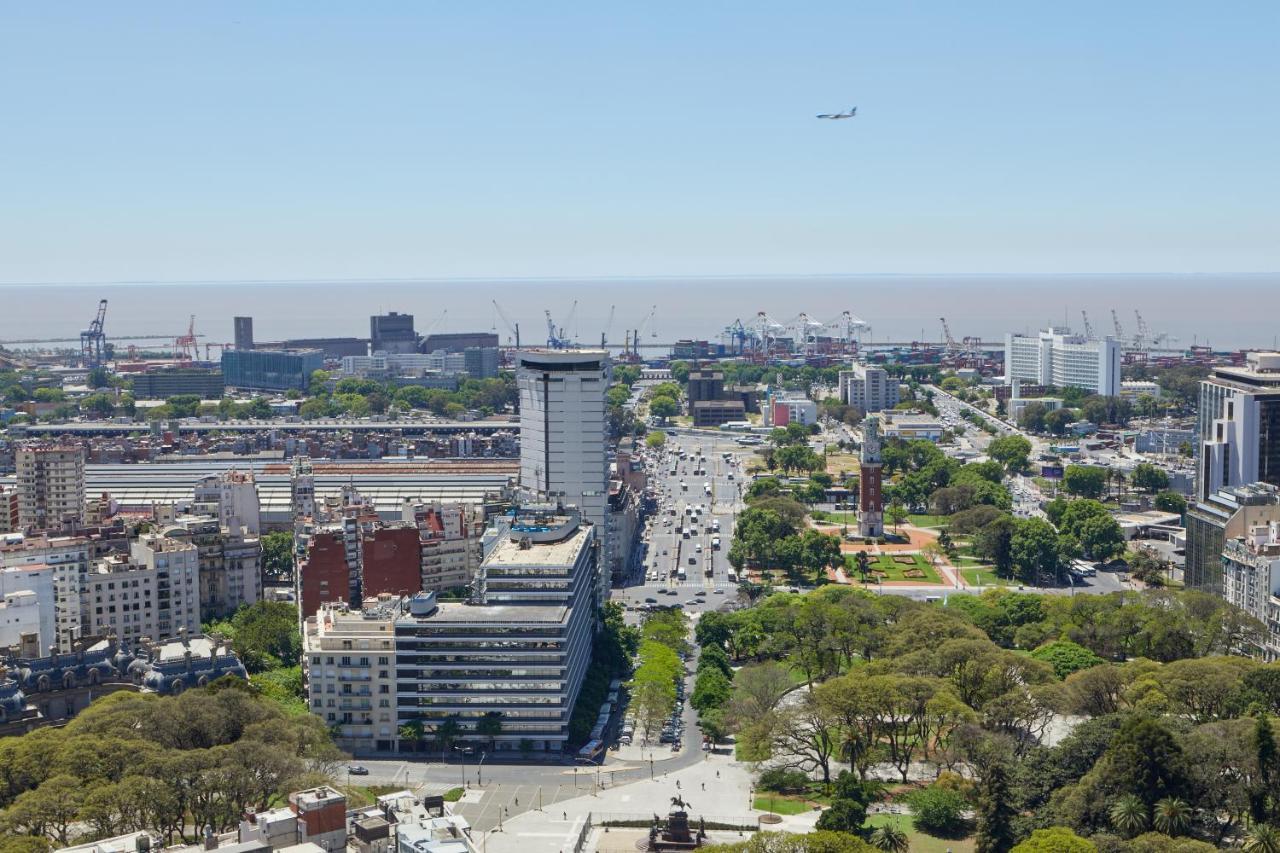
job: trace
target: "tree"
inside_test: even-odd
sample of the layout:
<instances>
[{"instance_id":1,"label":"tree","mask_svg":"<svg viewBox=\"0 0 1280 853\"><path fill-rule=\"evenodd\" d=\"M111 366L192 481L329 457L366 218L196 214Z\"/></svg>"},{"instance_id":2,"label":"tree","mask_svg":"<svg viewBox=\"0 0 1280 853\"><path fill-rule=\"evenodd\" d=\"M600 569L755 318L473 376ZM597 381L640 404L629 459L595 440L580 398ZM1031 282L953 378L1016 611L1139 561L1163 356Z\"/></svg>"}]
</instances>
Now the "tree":
<instances>
[{"instance_id":1,"label":"tree","mask_svg":"<svg viewBox=\"0 0 1280 853\"><path fill-rule=\"evenodd\" d=\"M849 833L855 833L860 832L866 820L867 810L866 805L853 800L845 799L835 799L828 808L822 811L815 825L817 829Z\"/></svg>"},{"instance_id":2,"label":"tree","mask_svg":"<svg viewBox=\"0 0 1280 853\"><path fill-rule=\"evenodd\" d=\"M1155 802L1166 797L1181 796L1186 787L1184 761L1181 749L1173 735L1159 722L1147 716L1135 715L1124 723L1106 752L1105 778L1116 791L1140 798L1145 816Z\"/></svg>"},{"instance_id":3,"label":"tree","mask_svg":"<svg viewBox=\"0 0 1280 853\"><path fill-rule=\"evenodd\" d=\"M1068 408L1058 408L1047 413L1044 418L1044 424L1046 431L1055 436L1061 436L1065 434L1067 426L1075 420L1075 412Z\"/></svg>"},{"instance_id":4,"label":"tree","mask_svg":"<svg viewBox=\"0 0 1280 853\"><path fill-rule=\"evenodd\" d=\"M913 792L908 799L913 811L915 824L929 833L945 837L953 837L961 834L966 825L964 814L967 806L962 796L954 790L940 787L935 784L927 788Z\"/></svg>"},{"instance_id":5,"label":"tree","mask_svg":"<svg viewBox=\"0 0 1280 853\"><path fill-rule=\"evenodd\" d=\"M662 396L652 398L649 404L649 410L650 414L661 419L665 423L669 418L679 414L680 408L678 403L670 397Z\"/></svg>"},{"instance_id":6,"label":"tree","mask_svg":"<svg viewBox=\"0 0 1280 853\"><path fill-rule=\"evenodd\" d=\"M1030 432L1040 433L1045 431L1046 419L1049 410L1043 403L1033 402L1026 404L1019 413L1018 420L1019 426Z\"/></svg>"},{"instance_id":7,"label":"tree","mask_svg":"<svg viewBox=\"0 0 1280 853\"><path fill-rule=\"evenodd\" d=\"M1118 522L1113 516L1090 518L1079 527L1078 542L1087 554L1095 560L1104 562L1124 553L1127 541Z\"/></svg>"},{"instance_id":8,"label":"tree","mask_svg":"<svg viewBox=\"0 0 1280 853\"><path fill-rule=\"evenodd\" d=\"M1184 834L1189 830L1193 817L1193 811L1186 801L1175 797L1166 797L1156 802L1153 810L1152 825L1158 831L1169 836L1176 836Z\"/></svg>"},{"instance_id":9,"label":"tree","mask_svg":"<svg viewBox=\"0 0 1280 853\"><path fill-rule=\"evenodd\" d=\"M1169 485L1169 477L1165 471L1149 463L1144 462L1138 464L1134 469L1131 475L1131 484L1136 488L1151 494L1167 489Z\"/></svg>"},{"instance_id":10,"label":"tree","mask_svg":"<svg viewBox=\"0 0 1280 853\"><path fill-rule=\"evenodd\" d=\"M1052 828L1035 830L1030 837L1013 848L1013 853L1097 853L1098 848L1091 842L1077 835L1066 827L1050 827Z\"/></svg>"},{"instance_id":11,"label":"tree","mask_svg":"<svg viewBox=\"0 0 1280 853\"><path fill-rule=\"evenodd\" d=\"M1026 468L1032 448L1031 442L1023 436L1017 435L1008 435L993 439L988 446L988 456L1003 465L1008 472L1019 472Z\"/></svg>"},{"instance_id":12,"label":"tree","mask_svg":"<svg viewBox=\"0 0 1280 853\"><path fill-rule=\"evenodd\" d=\"M299 663L301 652L301 640L298 627L297 607L289 602L267 601L263 600L241 607L228 623L218 623L229 635L234 649L250 672L260 672L278 666L292 667Z\"/></svg>"},{"instance_id":13,"label":"tree","mask_svg":"<svg viewBox=\"0 0 1280 853\"><path fill-rule=\"evenodd\" d=\"M1065 488L1069 493L1083 497L1095 499L1101 498L1105 494L1108 477L1107 469L1095 466L1075 465L1070 465L1065 468L1063 483Z\"/></svg>"},{"instance_id":14,"label":"tree","mask_svg":"<svg viewBox=\"0 0 1280 853\"><path fill-rule=\"evenodd\" d=\"M1182 514L1186 512L1187 506L1187 501L1183 496L1177 493L1169 491L1163 491L1156 495L1154 499L1154 505L1159 511Z\"/></svg>"},{"instance_id":15,"label":"tree","mask_svg":"<svg viewBox=\"0 0 1280 853\"><path fill-rule=\"evenodd\" d=\"M260 540L262 551L262 569L265 575L278 579L292 577L294 569L293 548L293 535L287 531L275 531L261 535Z\"/></svg>"},{"instance_id":16,"label":"tree","mask_svg":"<svg viewBox=\"0 0 1280 853\"><path fill-rule=\"evenodd\" d=\"M658 449L663 447L666 441L666 434L658 430L652 430L647 433L645 437L646 446L652 449Z\"/></svg>"},{"instance_id":17,"label":"tree","mask_svg":"<svg viewBox=\"0 0 1280 853\"><path fill-rule=\"evenodd\" d=\"M1050 664L1059 679L1064 679L1076 672L1106 663L1105 661L1090 650L1069 640L1059 640L1038 647L1031 653L1032 657Z\"/></svg>"},{"instance_id":18,"label":"tree","mask_svg":"<svg viewBox=\"0 0 1280 853\"><path fill-rule=\"evenodd\" d=\"M495 750L496 738L503 732L503 716L501 712L491 711L479 718L475 725L475 731L477 735L488 738L490 751Z\"/></svg>"},{"instance_id":19,"label":"tree","mask_svg":"<svg viewBox=\"0 0 1280 853\"><path fill-rule=\"evenodd\" d=\"M1018 520L1007 514L1001 514L977 531L974 543L975 551L982 557L992 562L997 575L1006 578L1013 576L1014 565L1012 545L1013 536L1018 527Z\"/></svg>"},{"instance_id":20,"label":"tree","mask_svg":"<svg viewBox=\"0 0 1280 853\"><path fill-rule=\"evenodd\" d=\"M727 703L732 690L730 679L718 668L709 667L699 672L695 682L695 686L690 698L690 705L700 712L721 707Z\"/></svg>"},{"instance_id":21,"label":"tree","mask_svg":"<svg viewBox=\"0 0 1280 853\"><path fill-rule=\"evenodd\" d=\"M7 812L6 817L9 822L26 830L28 834L35 835L46 834L65 847L69 842L69 830L78 818L85 796L85 789L80 780L69 774L60 774L46 780L36 788L21 794Z\"/></svg>"},{"instance_id":22,"label":"tree","mask_svg":"<svg viewBox=\"0 0 1280 853\"><path fill-rule=\"evenodd\" d=\"M976 802L974 810L977 827L975 842L975 853L1007 853L1013 847L1014 837L1012 821L1015 814L1010 787L1008 766L1001 758L991 758L981 763L982 769L978 782Z\"/></svg>"},{"instance_id":23,"label":"tree","mask_svg":"<svg viewBox=\"0 0 1280 853\"><path fill-rule=\"evenodd\" d=\"M433 732L434 737L441 751L442 759L454 742L458 740L463 731L456 715L449 715L436 725Z\"/></svg>"},{"instance_id":24,"label":"tree","mask_svg":"<svg viewBox=\"0 0 1280 853\"><path fill-rule=\"evenodd\" d=\"M1059 566L1058 537L1052 526L1042 518L1017 519L1009 544L1012 565L1023 582L1034 584L1043 579L1051 580L1056 578Z\"/></svg>"},{"instance_id":25,"label":"tree","mask_svg":"<svg viewBox=\"0 0 1280 853\"><path fill-rule=\"evenodd\" d=\"M773 755L806 772L820 771L823 784L829 784L831 780L831 761L839 746L837 730L837 721L825 706L819 704L810 693L799 704L781 709L773 729Z\"/></svg>"},{"instance_id":26,"label":"tree","mask_svg":"<svg viewBox=\"0 0 1280 853\"><path fill-rule=\"evenodd\" d=\"M886 853L907 853L910 847L909 838L896 822L891 824L885 824L874 829L870 836L870 844L875 848Z\"/></svg>"},{"instance_id":27,"label":"tree","mask_svg":"<svg viewBox=\"0 0 1280 853\"><path fill-rule=\"evenodd\" d=\"M1250 831L1244 842L1242 849L1247 853L1280 853L1280 831L1268 824L1262 823L1254 826Z\"/></svg>"},{"instance_id":28,"label":"tree","mask_svg":"<svg viewBox=\"0 0 1280 853\"><path fill-rule=\"evenodd\" d=\"M899 529L901 524L909 519L909 515L906 508L896 502L888 506L885 510L885 514L894 525L896 533Z\"/></svg>"}]
</instances>

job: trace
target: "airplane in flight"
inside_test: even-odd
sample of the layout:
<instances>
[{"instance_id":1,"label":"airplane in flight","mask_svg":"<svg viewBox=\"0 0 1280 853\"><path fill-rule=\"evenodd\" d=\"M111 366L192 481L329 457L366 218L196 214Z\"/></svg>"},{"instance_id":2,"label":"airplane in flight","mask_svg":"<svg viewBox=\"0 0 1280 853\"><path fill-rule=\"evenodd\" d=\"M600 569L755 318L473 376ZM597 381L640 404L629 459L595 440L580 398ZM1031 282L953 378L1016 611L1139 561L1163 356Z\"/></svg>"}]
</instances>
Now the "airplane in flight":
<instances>
[{"instance_id":1,"label":"airplane in flight","mask_svg":"<svg viewBox=\"0 0 1280 853\"><path fill-rule=\"evenodd\" d=\"M821 114L815 116L819 119L837 120L853 118L856 114L857 107L855 106L850 109L847 113Z\"/></svg>"}]
</instances>

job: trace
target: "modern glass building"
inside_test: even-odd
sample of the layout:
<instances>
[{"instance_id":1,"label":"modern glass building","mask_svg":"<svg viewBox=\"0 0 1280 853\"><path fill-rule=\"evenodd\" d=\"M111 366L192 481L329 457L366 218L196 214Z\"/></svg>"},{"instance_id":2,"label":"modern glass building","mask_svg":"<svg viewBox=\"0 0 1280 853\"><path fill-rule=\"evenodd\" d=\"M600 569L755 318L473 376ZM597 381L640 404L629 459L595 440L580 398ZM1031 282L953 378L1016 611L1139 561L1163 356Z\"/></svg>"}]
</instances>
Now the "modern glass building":
<instances>
[{"instance_id":1,"label":"modern glass building","mask_svg":"<svg viewBox=\"0 0 1280 853\"><path fill-rule=\"evenodd\" d=\"M222 353L222 373L226 385L234 388L285 391L294 389L304 391L308 390L311 374L323 367L323 354L320 350L311 349L307 350L229 350Z\"/></svg>"}]
</instances>

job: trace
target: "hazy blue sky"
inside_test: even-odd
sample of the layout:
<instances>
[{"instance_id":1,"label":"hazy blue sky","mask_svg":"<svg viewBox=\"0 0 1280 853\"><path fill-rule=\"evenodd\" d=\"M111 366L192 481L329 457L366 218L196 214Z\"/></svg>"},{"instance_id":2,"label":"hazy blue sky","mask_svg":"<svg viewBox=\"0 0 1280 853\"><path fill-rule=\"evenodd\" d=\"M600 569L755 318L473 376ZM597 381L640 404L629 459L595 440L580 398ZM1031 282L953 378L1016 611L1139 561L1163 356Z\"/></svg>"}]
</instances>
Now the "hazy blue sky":
<instances>
[{"instance_id":1,"label":"hazy blue sky","mask_svg":"<svg viewBox=\"0 0 1280 853\"><path fill-rule=\"evenodd\" d=\"M66 281L929 272L1273 271L1280 268L1280 2L908 2L356 3L308 2L5 3L0 23L0 281ZM856 120L824 123L812 115L857 104Z\"/></svg>"}]
</instances>

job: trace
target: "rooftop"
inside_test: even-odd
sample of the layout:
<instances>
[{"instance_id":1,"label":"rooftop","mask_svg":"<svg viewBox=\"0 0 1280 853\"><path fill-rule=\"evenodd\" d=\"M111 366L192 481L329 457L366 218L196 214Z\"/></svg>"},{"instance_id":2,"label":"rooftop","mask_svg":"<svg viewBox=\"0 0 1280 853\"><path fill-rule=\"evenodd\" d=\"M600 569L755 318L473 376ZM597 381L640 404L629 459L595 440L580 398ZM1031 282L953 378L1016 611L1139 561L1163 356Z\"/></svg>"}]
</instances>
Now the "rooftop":
<instances>
[{"instance_id":1,"label":"rooftop","mask_svg":"<svg viewBox=\"0 0 1280 853\"><path fill-rule=\"evenodd\" d=\"M502 566L545 565L574 566L590 535L591 525L577 523L576 517L571 523L567 517L554 517L547 526L529 523L528 519L518 518L512 526L510 535L500 540L485 560L486 565ZM548 542L543 540L559 535L563 530L565 534Z\"/></svg>"}]
</instances>

